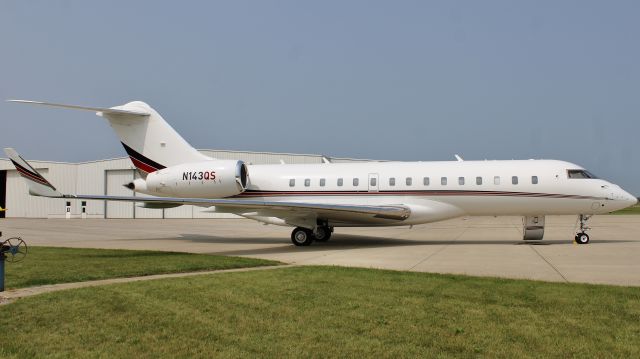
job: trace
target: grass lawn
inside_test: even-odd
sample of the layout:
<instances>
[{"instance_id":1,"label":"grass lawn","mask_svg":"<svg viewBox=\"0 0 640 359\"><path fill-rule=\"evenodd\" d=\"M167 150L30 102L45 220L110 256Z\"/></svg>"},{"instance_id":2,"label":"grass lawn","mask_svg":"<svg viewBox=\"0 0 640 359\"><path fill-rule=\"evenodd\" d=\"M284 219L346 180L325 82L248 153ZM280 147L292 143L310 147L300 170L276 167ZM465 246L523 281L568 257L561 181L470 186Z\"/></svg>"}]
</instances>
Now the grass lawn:
<instances>
[{"instance_id":1,"label":"grass lawn","mask_svg":"<svg viewBox=\"0 0 640 359\"><path fill-rule=\"evenodd\" d=\"M277 262L264 260L234 257L168 252L69 248L41 247L29 247L28 255L23 261L16 263L6 263L6 280L5 284L7 289L47 284L84 281L100 279L149 275L155 274L250 267L279 264Z\"/></svg>"},{"instance_id":2,"label":"grass lawn","mask_svg":"<svg viewBox=\"0 0 640 359\"><path fill-rule=\"evenodd\" d=\"M296 267L261 271L140 282L64 291L26 298L2 307L0 319L0 357L128 357L144 358L167 357L438 357L640 357L640 288L555 283L332 267Z\"/></svg>"},{"instance_id":3,"label":"grass lawn","mask_svg":"<svg viewBox=\"0 0 640 359\"><path fill-rule=\"evenodd\" d=\"M618 211L612 212L612 214L640 214L640 205L634 205L636 206L629 207Z\"/></svg>"}]
</instances>

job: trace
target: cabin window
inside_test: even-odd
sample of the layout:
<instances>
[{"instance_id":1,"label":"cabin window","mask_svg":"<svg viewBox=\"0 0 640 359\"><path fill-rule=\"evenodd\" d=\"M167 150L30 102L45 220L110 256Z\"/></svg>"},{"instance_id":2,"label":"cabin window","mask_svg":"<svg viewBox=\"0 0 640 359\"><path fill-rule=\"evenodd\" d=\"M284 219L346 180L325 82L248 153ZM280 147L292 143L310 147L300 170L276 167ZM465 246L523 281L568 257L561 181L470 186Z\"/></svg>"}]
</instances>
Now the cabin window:
<instances>
[{"instance_id":1,"label":"cabin window","mask_svg":"<svg viewBox=\"0 0 640 359\"><path fill-rule=\"evenodd\" d=\"M494 176L494 185L500 185L500 176Z\"/></svg>"},{"instance_id":2,"label":"cabin window","mask_svg":"<svg viewBox=\"0 0 640 359\"><path fill-rule=\"evenodd\" d=\"M295 179L290 179L289 181L289 185L290 187L294 187L295 185Z\"/></svg>"},{"instance_id":3,"label":"cabin window","mask_svg":"<svg viewBox=\"0 0 640 359\"><path fill-rule=\"evenodd\" d=\"M396 178L393 177L389 178L389 186L395 186L395 179Z\"/></svg>"},{"instance_id":4,"label":"cabin window","mask_svg":"<svg viewBox=\"0 0 640 359\"><path fill-rule=\"evenodd\" d=\"M423 180L423 185L425 186L429 186L430 182L430 178L428 177L424 177Z\"/></svg>"},{"instance_id":5,"label":"cabin window","mask_svg":"<svg viewBox=\"0 0 640 359\"><path fill-rule=\"evenodd\" d=\"M375 177L371 177L373 178L370 178L370 185L372 186L376 186L377 184L377 179Z\"/></svg>"},{"instance_id":6,"label":"cabin window","mask_svg":"<svg viewBox=\"0 0 640 359\"><path fill-rule=\"evenodd\" d=\"M310 185L310 179L305 179L304 181L304 185L305 187L309 187Z\"/></svg>"},{"instance_id":7,"label":"cabin window","mask_svg":"<svg viewBox=\"0 0 640 359\"><path fill-rule=\"evenodd\" d=\"M536 176L532 176L531 179L532 184L538 184L538 177Z\"/></svg>"},{"instance_id":8,"label":"cabin window","mask_svg":"<svg viewBox=\"0 0 640 359\"><path fill-rule=\"evenodd\" d=\"M343 178L338 178L337 181L337 186L341 187L342 185L343 187Z\"/></svg>"},{"instance_id":9,"label":"cabin window","mask_svg":"<svg viewBox=\"0 0 640 359\"><path fill-rule=\"evenodd\" d=\"M441 185L447 185L447 177L441 177Z\"/></svg>"},{"instance_id":10,"label":"cabin window","mask_svg":"<svg viewBox=\"0 0 640 359\"><path fill-rule=\"evenodd\" d=\"M325 178L321 178L319 182L319 185L322 187L324 187L326 183L326 182Z\"/></svg>"},{"instance_id":11,"label":"cabin window","mask_svg":"<svg viewBox=\"0 0 640 359\"><path fill-rule=\"evenodd\" d=\"M478 185L482 185L483 179L482 181L482 177L476 177L476 184Z\"/></svg>"},{"instance_id":12,"label":"cabin window","mask_svg":"<svg viewBox=\"0 0 640 359\"><path fill-rule=\"evenodd\" d=\"M460 185L464 185L465 183L465 178L463 177L459 177L458 180L458 184Z\"/></svg>"},{"instance_id":13,"label":"cabin window","mask_svg":"<svg viewBox=\"0 0 640 359\"><path fill-rule=\"evenodd\" d=\"M571 170L567 170L568 176L568 178L573 179L596 179L597 177L591 173L585 170L573 170L569 169Z\"/></svg>"},{"instance_id":14,"label":"cabin window","mask_svg":"<svg viewBox=\"0 0 640 359\"><path fill-rule=\"evenodd\" d=\"M353 186L356 187L359 185L359 178L354 178L353 181Z\"/></svg>"},{"instance_id":15,"label":"cabin window","mask_svg":"<svg viewBox=\"0 0 640 359\"><path fill-rule=\"evenodd\" d=\"M412 177L407 177L406 180L406 184L407 186L411 186L412 184Z\"/></svg>"},{"instance_id":16,"label":"cabin window","mask_svg":"<svg viewBox=\"0 0 640 359\"><path fill-rule=\"evenodd\" d=\"M517 185L518 183L518 177L516 176L512 176L512 183L513 185Z\"/></svg>"}]
</instances>

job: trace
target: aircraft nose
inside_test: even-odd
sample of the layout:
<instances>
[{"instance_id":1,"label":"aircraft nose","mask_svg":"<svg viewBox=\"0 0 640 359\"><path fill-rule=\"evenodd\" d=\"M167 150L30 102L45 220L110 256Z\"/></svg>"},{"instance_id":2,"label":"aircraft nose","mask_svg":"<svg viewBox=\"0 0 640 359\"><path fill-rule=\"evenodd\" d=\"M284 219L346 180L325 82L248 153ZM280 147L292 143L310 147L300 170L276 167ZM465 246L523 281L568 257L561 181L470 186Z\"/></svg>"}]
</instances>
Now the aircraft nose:
<instances>
[{"instance_id":1,"label":"aircraft nose","mask_svg":"<svg viewBox=\"0 0 640 359\"><path fill-rule=\"evenodd\" d=\"M637 204L638 204L639 200L637 197L625 191L623 191L625 201L630 205L628 206L633 206Z\"/></svg>"}]
</instances>

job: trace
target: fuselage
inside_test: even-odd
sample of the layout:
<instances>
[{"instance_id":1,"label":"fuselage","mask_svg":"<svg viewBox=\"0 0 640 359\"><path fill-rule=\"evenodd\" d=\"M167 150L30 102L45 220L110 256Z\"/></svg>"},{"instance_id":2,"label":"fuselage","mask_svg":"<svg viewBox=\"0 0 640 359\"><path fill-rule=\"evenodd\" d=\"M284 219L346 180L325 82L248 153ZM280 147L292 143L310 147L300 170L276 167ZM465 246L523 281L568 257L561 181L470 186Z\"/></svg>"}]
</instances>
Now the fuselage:
<instances>
[{"instance_id":1,"label":"fuselage","mask_svg":"<svg viewBox=\"0 0 640 359\"><path fill-rule=\"evenodd\" d=\"M610 212L636 204L637 199L616 185L597 178L583 168L569 162L550 160L423 162L380 162L273 165L247 165L241 160L217 160L203 155L190 145L148 104L137 100L111 109L35 101L13 100L15 102L91 111L107 119L142 177L124 185L131 190L163 198L145 198L133 196L72 195L61 193L12 149L5 149L8 155L26 180L31 194L44 197L141 202L148 208L168 208L188 204L206 207L205 211L232 213L266 223L293 226L291 241L298 246L306 246L315 241L328 241L335 226L393 226L426 223L462 216L523 215L523 240L542 240L544 229L544 215L579 215L579 231L574 238L577 243L585 244L589 242L585 223L589 215Z\"/></svg>"},{"instance_id":2,"label":"fuselage","mask_svg":"<svg viewBox=\"0 0 640 359\"><path fill-rule=\"evenodd\" d=\"M616 185L594 177L580 166L568 162L552 160L514 160L510 161L449 161L427 162L383 162L271 165L249 165L249 184L247 190L235 197L255 200L370 205L405 205L411 208L412 216L401 224L414 224L431 222L461 216L594 214L607 213L636 204L636 198Z\"/></svg>"}]
</instances>

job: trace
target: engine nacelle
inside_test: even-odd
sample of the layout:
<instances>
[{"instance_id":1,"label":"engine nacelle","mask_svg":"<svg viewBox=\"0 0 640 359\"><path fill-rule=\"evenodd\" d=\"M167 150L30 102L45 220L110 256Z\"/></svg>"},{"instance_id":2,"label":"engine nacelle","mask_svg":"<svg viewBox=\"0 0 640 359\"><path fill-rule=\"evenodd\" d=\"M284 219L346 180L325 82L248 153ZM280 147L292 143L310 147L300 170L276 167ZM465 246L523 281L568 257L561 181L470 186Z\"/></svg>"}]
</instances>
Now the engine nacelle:
<instances>
[{"instance_id":1,"label":"engine nacelle","mask_svg":"<svg viewBox=\"0 0 640 359\"><path fill-rule=\"evenodd\" d=\"M165 168L148 174L146 180L138 179L124 186L139 192L159 196L185 197L192 198L222 198L236 195L245 191L248 184L248 172L247 167L243 161L231 160L211 160L199 162L183 164Z\"/></svg>"},{"instance_id":2,"label":"engine nacelle","mask_svg":"<svg viewBox=\"0 0 640 359\"><path fill-rule=\"evenodd\" d=\"M523 219L523 240L542 240L544 235L545 216L524 216Z\"/></svg>"}]
</instances>

